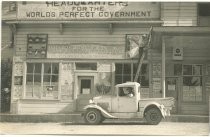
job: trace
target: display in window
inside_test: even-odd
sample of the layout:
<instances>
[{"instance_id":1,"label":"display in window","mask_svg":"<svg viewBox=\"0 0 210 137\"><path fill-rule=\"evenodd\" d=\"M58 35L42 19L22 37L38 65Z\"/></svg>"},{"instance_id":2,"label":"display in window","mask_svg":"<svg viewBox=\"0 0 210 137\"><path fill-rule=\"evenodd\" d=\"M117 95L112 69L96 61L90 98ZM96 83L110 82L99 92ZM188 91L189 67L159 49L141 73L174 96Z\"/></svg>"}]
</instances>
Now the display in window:
<instances>
[{"instance_id":1,"label":"display in window","mask_svg":"<svg viewBox=\"0 0 210 137\"><path fill-rule=\"evenodd\" d=\"M15 85L17 86L14 86L13 99L17 99L21 98L23 89L23 86Z\"/></svg>"},{"instance_id":2,"label":"display in window","mask_svg":"<svg viewBox=\"0 0 210 137\"><path fill-rule=\"evenodd\" d=\"M17 76L23 76L23 63L15 63L14 68L14 75Z\"/></svg>"},{"instance_id":3,"label":"display in window","mask_svg":"<svg viewBox=\"0 0 210 137\"><path fill-rule=\"evenodd\" d=\"M153 63L152 68L153 76L161 76L161 63Z\"/></svg>"},{"instance_id":4,"label":"display in window","mask_svg":"<svg viewBox=\"0 0 210 137\"><path fill-rule=\"evenodd\" d=\"M58 79L59 67L58 63L27 63L27 67L26 84L26 97L29 98L40 98L57 99L58 97ZM45 71L42 71L43 70Z\"/></svg>"},{"instance_id":5,"label":"display in window","mask_svg":"<svg viewBox=\"0 0 210 137\"><path fill-rule=\"evenodd\" d=\"M47 47L47 42L48 38L47 34L29 34L27 40L28 38L27 43L28 41L27 52L27 57L30 58L44 58L46 57Z\"/></svg>"}]
</instances>

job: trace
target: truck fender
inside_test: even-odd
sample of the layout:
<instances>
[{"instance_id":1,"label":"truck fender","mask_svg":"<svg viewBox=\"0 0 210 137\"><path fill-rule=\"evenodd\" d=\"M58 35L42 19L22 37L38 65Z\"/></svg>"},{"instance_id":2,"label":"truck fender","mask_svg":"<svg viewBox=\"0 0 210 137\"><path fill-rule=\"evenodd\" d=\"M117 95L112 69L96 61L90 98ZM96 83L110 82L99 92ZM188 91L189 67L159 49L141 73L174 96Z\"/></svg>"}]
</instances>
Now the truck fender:
<instances>
[{"instance_id":1,"label":"truck fender","mask_svg":"<svg viewBox=\"0 0 210 137\"><path fill-rule=\"evenodd\" d=\"M164 105L160 105L159 103L153 102L154 103L150 103L146 105L145 104L143 115L145 112L145 110L149 107L153 107L151 106L157 107L160 111L162 115L163 118L165 118L166 112L163 110L165 109Z\"/></svg>"},{"instance_id":2,"label":"truck fender","mask_svg":"<svg viewBox=\"0 0 210 137\"><path fill-rule=\"evenodd\" d=\"M105 110L101 107L95 104L91 104L84 107L84 109L87 109L85 110L92 108L99 110L104 117L107 118L118 118L110 114Z\"/></svg>"}]
</instances>

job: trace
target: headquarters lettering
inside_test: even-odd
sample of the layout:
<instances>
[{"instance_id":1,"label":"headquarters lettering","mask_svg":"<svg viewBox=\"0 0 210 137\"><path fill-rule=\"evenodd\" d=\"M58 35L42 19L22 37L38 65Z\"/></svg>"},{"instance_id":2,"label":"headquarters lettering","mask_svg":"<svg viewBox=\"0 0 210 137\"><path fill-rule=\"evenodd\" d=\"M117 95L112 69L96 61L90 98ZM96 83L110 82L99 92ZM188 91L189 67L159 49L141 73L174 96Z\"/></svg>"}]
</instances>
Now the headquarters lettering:
<instances>
[{"instance_id":1,"label":"headquarters lettering","mask_svg":"<svg viewBox=\"0 0 210 137\"><path fill-rule=\"evenodd\" d=\"M101 11L103 12L57 12L59 13L53 12L26 12L26 17L31 18L131 18L150 17L151 13L151 11L131 11L113 12L107 12Z\"/></svg>"},{"instance_id":2,"label":"headquarters lettering","mask_svg":"<svg viewBox=\"0 0 210 137\"><path fill-rule=\"evenodd\" d=\"M47 7L51 7L66 6L82 6L87 5L102 6L106 6L104 5L111 6L128 6L128 2L74 2L64 1L58 2L54 1L52 2L48 1L46 2L47 6Z\"/></svg>"}]
</instances>

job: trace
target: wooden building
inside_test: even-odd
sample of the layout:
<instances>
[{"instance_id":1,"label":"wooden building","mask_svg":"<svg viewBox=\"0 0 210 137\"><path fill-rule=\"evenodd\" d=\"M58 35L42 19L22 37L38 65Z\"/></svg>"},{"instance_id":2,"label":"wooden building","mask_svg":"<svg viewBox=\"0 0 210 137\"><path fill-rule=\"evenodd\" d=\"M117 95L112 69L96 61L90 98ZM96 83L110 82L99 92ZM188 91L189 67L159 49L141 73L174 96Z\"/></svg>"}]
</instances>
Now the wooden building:
<instances>
[{"instance_id":1,"label":"wooden building","mask_svg":"<svg viewBox=\"0 0 210 137\"><path fill-rule=\"evenodd\" d=\"M16 19L8 20L4 20L7 24L12 25L15 32L15 55L13 61L13 66L11 112L19 114L46 113L70 113L76 111L82 111L83 106L94 96L112 94L116 84L128 81L133 81L137 67L137 63L138 57L134 58L129 58L127 52L136 41L140 40L142 35L149 34L150 27L153 26L152 41L152 46L149 50L145 59L139 79L141 83L141 98L173 96L176 100L175 108L172 113L179 114L197 114L208 115L208 98L210 90L210 28L208 23L210 19L210 14L200 14L204 12L199 10L202 4L196 3L160 3L152 2L148 3L136 2L16 2L17 7Z\"/></svg>"}]
</instances>

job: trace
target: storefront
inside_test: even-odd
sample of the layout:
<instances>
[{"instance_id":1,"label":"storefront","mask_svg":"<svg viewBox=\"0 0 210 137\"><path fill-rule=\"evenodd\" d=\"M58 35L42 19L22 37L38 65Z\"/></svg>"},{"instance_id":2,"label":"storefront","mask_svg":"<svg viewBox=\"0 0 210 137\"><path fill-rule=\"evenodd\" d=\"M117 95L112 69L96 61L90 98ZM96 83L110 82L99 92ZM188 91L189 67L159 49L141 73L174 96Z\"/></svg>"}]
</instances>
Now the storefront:
<instances>
[{"instance_id":1,"label":"storefront","mask_svg":"<svg viewBox=\"0 0 210 137\"><path fill-rule=\"evenodd\" d=\"M162 81L166 80L165 81L165 96L171 96L176 99L175 108L172 113L185 114L208 114L208 107L209 87L209 71L210 61L209 63L210 56L208 52L210 43L209 35L209 31L208 27L159 27L161 28L156 27L154 32L156 38L154 42L156 43L161 42L162 44L158 45L153 44L153 48L151 52L153 53L152 61L157 60L157 56L161 57L162 73L163 73L165 69L165 74L162 74Z\"/></svg>"},{"instance_id":2,"label":"storefront","mask_svg":"<svg viewBox=\"0 0 210 137\"><path fill-rule=\"evenodd\" d=\"M161 3L129 3L117 2L111 3L95 2L87 4L71 3L41 3L20 2L18 5L18 20L8 23L15 24L16 30L16 49L15 56L13 60L12 107L12 113L24 114L29 113L70 113L74 111L82 111L83 106L88 103L88 100L94 96L101 95L109 95L113 94L114 86L119 83L133 81L137 68L138 57L130 58L127 53L131 47L141 41L143 35L148 34L151 26L153 26L152 45L145 58L141 73L138 80L141 84L141 98L172 96L177 99L176 106L173 111L179 114L208 114L208 107L207 98L209 91L210 57L208 53L210 41L209 38L209 29L196 27L191 28L183 27L163 27L160 12ZM69 7L73 11L65 12ZM183 28L187 32L182 32Z\"/></svg>"}]
</instances>

